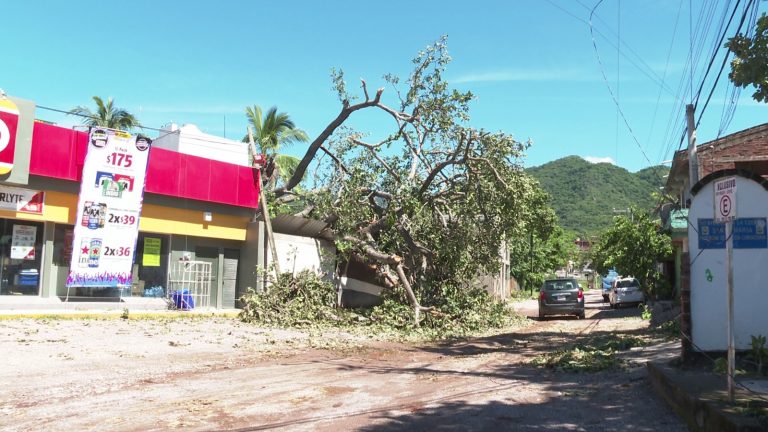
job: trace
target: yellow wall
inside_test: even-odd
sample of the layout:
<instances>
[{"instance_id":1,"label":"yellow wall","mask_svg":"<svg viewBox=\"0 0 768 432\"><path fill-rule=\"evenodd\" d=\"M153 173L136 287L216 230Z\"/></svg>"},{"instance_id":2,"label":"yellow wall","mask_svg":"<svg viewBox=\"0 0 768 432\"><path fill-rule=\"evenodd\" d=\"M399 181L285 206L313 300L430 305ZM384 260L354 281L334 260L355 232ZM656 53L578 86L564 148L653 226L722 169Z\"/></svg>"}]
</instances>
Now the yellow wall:
<instances>
[{"instance_id":1,"label":"yellow wall","mask_svg":"<svg viewBox=\"0 0 768 432\"><path fill-rule=\"evenodd\" d=\"M203 212L194 210L180 209L148 204L143 204L139 227L140 231L158 233L183 235L244 241L249 218L242 216L233 216L214 213L211 222L207 223L203 221ZM39 221L45 221L72 225L76 222L77 195L58 192L46 191L45 196L44 213L40 215L0 210L0 217Z\"/></svg>"}]
</instances>

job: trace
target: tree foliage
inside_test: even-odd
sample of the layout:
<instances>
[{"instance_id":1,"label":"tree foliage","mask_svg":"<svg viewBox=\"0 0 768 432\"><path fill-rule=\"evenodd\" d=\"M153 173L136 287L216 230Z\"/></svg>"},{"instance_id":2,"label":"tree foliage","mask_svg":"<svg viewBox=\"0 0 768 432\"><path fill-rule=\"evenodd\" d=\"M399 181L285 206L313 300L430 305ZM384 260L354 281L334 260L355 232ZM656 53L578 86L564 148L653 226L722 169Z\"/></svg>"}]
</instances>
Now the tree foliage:
<instances>
[{"instance_id":1,"label":"tree foliage","mask_svg":"<svg viewBox=\"0 0 768 432\"><path fill-rule=\"evenodd\" d=\"M246 107L245 111L248 122L254 129L254 138L259 150L263 154L274 155L282 149L296 142L305 142L309 140L307 134L302 130L297 128L295 124L287 113L277 111L277 107L271 107L265 115L262 109L258 104L251 107ZM245 136L243 141L247 141L249 137Z\"/></svg>"},{"instance_id":2,"label":"tree foliage","mask_svg":"<svg viewBox=\"0 0 768 432\"><path fill-rule=\"evenodd\" d=\"M287 113L277 111L277 107L271 107L265 114L259 105L254 105L245 109L247 120L253 128L254 135L253 137L259 153L267 157L264 184L277 184L280 179L288 179L293 175L299 162L298 158L284 154L279 154L280 150L296 143L305 142L309 140L306 132L298 128ZM248 134L242 139L245 143L249 140Z\"/></svg>"},{"instance_id":3,"label":"tree foliage","mask_svg":"<svg viewBox=\"0 0 768 432\"><path fill-rule=\"evenodd\" d=\"M729 39L725 45L734 55L731 64L731 71L728 78L737 86L744 88L751 85L755 87L755 91L752 96L757 102L765 102L768 98L768 16L763 13L756 23L755 32L752 37L740 33Z\"/></svg>"},{"instance_id":4,"label":"tree foliage","mask_svg":"<svg viewBox=\"0 0 768 432\"><path fill-rule=\"evenodd\" d=\"M413 60L414 70L404 82L394 75L385 75L384 80L394 91L397 99L394 107L382 102L383 87L371 95L364 80L361 85L362 97L355 99L348 92L343 71L333 71L333 81L342 105L340 113L310 145L291 179L273 191L278 200L289 199L297 193L295 187L311 164L316 164L314 183L319 187L306 197L311 206L304 213L327 222L330 228L324 233L343 253L354 254L376 264L382 281L393 290L401 290L419 322L420 313L441 307L448 292L461 291L481 274L493 274L499 270L502 248L506 241L512 251L524 250L518 243L528 244L528 233L533 230L538 238L548 240L557 219L548 205L548 197L521 166L527 145L502 132L493 132L469 127L469 104L474 95L450 88L443 75L449 60L444 37L418 54ZM364 134L345 125L350 116L359 110L371 110L390 122L391 132L383 140L368 142Z\"/></svg>"},{"instance_id":5,"label":"tree foliage","mask_svg":"<svg viewBox=\"0 0 768 432\"><path fill-rule=\"evenodd\" d=\"M593 249L592 255L595 268L601 274L607 273L608 269L615 268L619 274L636 277L648 294L654 294L659 287L660 275L657 269L657 263L669 258L672 253L671 239L661 228L657 221L652 220L647 214L632 208L631 216L621 216L614 218L614 226L601 236L599 243Z\"/></svg>"},{"instance_id":6,"label":"tree foliage","mask_svg":"<svg viewBox=\"0 0 768 432\"><path fill-rule=\"evenodd\" d=\"M70 110L70 114L83 116L83 124L90 126L97 126L120 130L129 130L140 125L136 117L124 109L115 107L112 97L108 98L106 102L98 96L93 96L92 98L96 104L96 111L94 112L84 106L78 106Z\"/></svg>"}]
</instances>

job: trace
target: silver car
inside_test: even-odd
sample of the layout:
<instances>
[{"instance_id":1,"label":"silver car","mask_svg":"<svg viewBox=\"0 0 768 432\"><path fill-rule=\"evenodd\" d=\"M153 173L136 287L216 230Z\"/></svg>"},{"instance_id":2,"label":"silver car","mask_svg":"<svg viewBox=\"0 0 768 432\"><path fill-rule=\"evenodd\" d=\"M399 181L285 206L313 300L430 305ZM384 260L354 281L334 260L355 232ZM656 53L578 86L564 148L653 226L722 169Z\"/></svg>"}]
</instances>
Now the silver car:
<instances>
[{"instance_id":1,"label":"silver car","mask_svg":"<svg viewBox=\"0 0 768 432\"><path fill-rule=\"evenodd\" d=\"M560 278L554 279L546 280L541 288L539 298L539 319L543 319L548 315L574 315L581 319L585 319L584 293L576 280L572 278Z\"/></svg>"},{"instance_id":2,"label":"silver car","mask_svg":"<svg viewBox=\"0 0 768 432\"><path fill-rule=\"evenodd\" d=\"M645 302L645 296L638 280L632 277L626 278L618 278L614 280L609 296L609 300L611 308L617 308L624 304L639 304Z\"/></svg>"}]
</instances>

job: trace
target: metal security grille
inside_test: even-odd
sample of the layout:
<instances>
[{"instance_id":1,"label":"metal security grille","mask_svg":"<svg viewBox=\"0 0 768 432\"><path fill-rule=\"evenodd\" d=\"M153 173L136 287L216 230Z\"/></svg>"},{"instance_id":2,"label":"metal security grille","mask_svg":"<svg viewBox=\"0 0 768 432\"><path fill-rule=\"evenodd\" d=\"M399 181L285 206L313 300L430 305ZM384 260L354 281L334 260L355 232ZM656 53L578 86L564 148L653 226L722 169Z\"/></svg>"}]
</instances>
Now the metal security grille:
<instances>
[{"instance_id":1,"label":"metal security grille","mask_svg":"<svg viewBox=\"0 0 768 432\"><path fill-rule=\"evenodd\" d=\"M210 262L198 261L178 261L173 263L169 278L169 287L168 294L170 302L173 306L184 309L199 308L206 308L210 307L210 299L212 279L212 265ZM176 299L180 299L184 302L180 304L180 302ZM191 303L185 300L191 298Z\"/></svg>"}]
</instances>

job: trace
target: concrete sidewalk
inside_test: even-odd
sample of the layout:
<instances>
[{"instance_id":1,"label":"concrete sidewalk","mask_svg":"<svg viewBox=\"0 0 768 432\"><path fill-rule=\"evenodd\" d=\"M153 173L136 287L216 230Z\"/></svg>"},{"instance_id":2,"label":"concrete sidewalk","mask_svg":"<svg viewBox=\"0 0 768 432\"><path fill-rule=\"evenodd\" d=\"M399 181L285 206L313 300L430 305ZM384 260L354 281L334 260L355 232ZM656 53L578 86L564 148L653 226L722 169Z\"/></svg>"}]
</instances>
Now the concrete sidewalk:
<instances>
[{"instance_id":1,"label":"concrete sidewalk","mask_svg":"<svg viewBox=\"0 0 768 432\"><path fill-rule=\"evenodd\" d=\"M12 317L69 316L99 316L120 315L127 309L131 315L154 315L159 316L170 315L198 315L234 317L239 313L239 309L229 309L197 308L189 310L178 310L170 308L167 300L163 298L137 297L130 297L116 298L112 301L82 301L75 300L65 301L57 297L53 298L18 296L0 296L0 317Z\"/></svg>"},{"instance_id":2,"label":"concrete sidewalk","mask_svg":"<svg viewBox=\"0 0 768 432\"><path fill-rule=\"evenodd\" d=\"M752 379L739 381L751 391L737 386L735 407L727 403L726 377L704 370L686 370L675 367L664 361L654 361L647 364L650 381L654 389L694 431L737 431L741 432L768 431L768 383L768 379ZM757 416L760 411L757 404L762 404L762 417Z\"/></svg>"}]
</instances>

